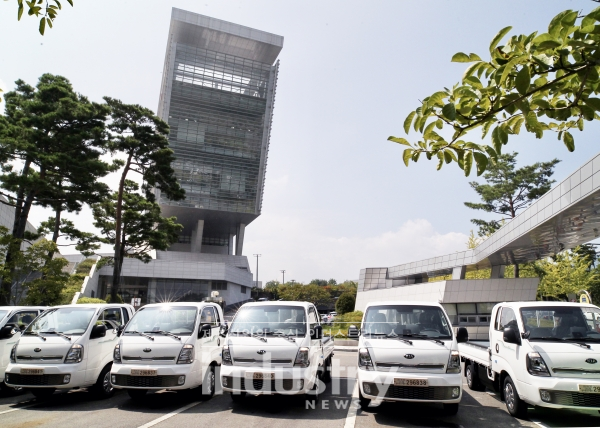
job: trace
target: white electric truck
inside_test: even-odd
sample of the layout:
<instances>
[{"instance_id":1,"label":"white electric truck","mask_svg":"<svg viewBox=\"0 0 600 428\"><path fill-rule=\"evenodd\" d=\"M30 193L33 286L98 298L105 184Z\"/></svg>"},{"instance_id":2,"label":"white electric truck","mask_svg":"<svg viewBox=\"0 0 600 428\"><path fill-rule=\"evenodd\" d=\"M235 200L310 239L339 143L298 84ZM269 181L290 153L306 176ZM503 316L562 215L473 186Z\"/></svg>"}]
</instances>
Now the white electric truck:
<instances>
[{"instance_id":1,"label":"white electric truck","mask_svg":"<svg viewBox=\"0 0 600 428\"><path fill-rule=\"evenodd\" d=\"M462 383L460 363L456 340L447 315L440 304L430 302L391 301L369 303L366 307L360 330L355 326L349 326L348 337L359 337L358 350L358 369L357 373L360 405L365 410L369 405L385 401L424 402L442 403L446 413L452 415L457 413L462 395Z\"/></svg>"},{"instance_id":2,"label":"white electric truck","mask_svg":"<svg viewBox=\"0 0 600 428\"><path fill-rule=\"evenodd\" d=\"M500 303L493 308L489 330L489 341L468 341L467 329L459 328L458 336L460 357L464 364L464 372L469 389L484 390L486 386L500 393L510 414L520 418L526 414L528 404L542 407L584 409L600 409L600 308L589 304L545 302L518 302Z\"/></svg>"},{"instance_id":3,"label":"white electric truck","mask_svg":"<svg viewBox=\"0 0 600 428\"><path fill-rule=\"evenodd\" d=\"M42 398L51 395L57 389L90 388L100 398L110 397L114 392L110 379L110 370L113 359L113 350L118 339L117 332L133 316L134 310L131 305L121 304L75 304L52 307L33 320L23 332L17 343L11 348L10 361L4 375L4 382L10 387L20 387L29 389L35 397Z\"/></svg>"},{"instance_id":4,"label":"white electric truck","mask_svg":"<svg viewBox=\"0 0 600 428\"><path fill-rule=\"evenodd\" d=\"M309 399L315 399L324 388L323 382L328 382L331 378L331 370L333 351L333 339L323 335L317 310L312 303L302 302L278 301L268 302L247 303L240 308L229 327L222 351L221 383L224 391L230 392L233 400L238 401L246 395L278 394L287 395L307 394Z\"/></svg>"}]
</instances>

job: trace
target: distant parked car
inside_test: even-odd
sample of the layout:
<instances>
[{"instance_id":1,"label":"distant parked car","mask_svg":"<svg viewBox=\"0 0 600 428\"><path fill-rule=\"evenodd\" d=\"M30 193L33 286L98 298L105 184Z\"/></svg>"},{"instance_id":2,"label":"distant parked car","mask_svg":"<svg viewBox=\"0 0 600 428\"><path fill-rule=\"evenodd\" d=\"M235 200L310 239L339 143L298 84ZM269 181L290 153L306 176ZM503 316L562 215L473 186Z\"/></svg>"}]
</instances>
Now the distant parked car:
<instances>
[{"instance_id":1,"label":"distant parked car","mask_svg":"<svg viewBox=\"0 0 600 428\"><path fill-rule=\"evenodd\" d=\"M256 301L260 302L264 302L269 301L269 298L268 298L262 297L264 298L260 298Z\"/></svg>"}]
</instances>

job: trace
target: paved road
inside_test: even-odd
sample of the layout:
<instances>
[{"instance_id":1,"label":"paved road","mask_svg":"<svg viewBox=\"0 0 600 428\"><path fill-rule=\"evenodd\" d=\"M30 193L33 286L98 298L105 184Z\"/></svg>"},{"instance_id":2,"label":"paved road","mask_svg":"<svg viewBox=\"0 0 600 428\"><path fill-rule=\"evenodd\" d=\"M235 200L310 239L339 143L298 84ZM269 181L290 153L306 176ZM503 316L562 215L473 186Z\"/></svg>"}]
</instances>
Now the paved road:
<instances>
[{"instance_id":1,"label":"paved road","mask_svg":"<svg viewBox=\"0 0 600 428\"><path fill-rule=\"evenodd\" d=\"M220 427L259 428L273 427L290 428L313 426L332 428L365 428L383 426L410 427L547 427L600 426L600 413L589 411L554 411L539 409L530 409L528 420L518 420L508 415L502 402L492 393L465 391L459 412L455 417L443 416L441 405L428 405L385 403L365 411L357 410L350 405L354 388L354 367L357 353L338 352L334 359L334 379L312 408L305 400L292 397L247 397L243 403L233 403L228 395L217 395L209 401L201 401L195 393L175 393L166 391L148 395L146 401L140 404L133 403L126 393L118 392L111 399L100 401L93 400L85 390L56 394L49 400L41 402L28 393L0 397L0 428L64 427L109 428L143 428Z\"/></svg>"}]
</instances>

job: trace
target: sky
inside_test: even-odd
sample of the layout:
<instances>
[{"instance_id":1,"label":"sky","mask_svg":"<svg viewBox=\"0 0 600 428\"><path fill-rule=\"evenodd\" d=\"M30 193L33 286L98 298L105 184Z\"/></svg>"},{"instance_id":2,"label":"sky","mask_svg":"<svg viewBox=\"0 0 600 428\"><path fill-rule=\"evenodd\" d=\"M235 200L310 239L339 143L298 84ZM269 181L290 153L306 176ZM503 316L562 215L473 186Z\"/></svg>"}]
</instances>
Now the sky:
<instances>
[{"instance_id":1,"label":"sky","mask_svg":"<svg viewBox=\"0 0 600 428\"><path fill-rule=\"evenodd\" d=\"M364 1L200 0L75 0L73 9L65 1L55 24L43 37L37 33L38 20L25 16L17 23L16 1L0 2L0 88L10 91L18 78L34 84L42 73L60 74L70 79L75 90L99 102L104 95L143 105L156 112L172 6L284 36L261 217L247 226L244 247L253 271L259 253L259 281L282 280L281 270L285 270L286 281L307 282L314 278L357 280L361 268L389 266L464 250L473 218L489 218L464 206L463 201L478 201L469 184L476 176L466 177L454 163L436 172L436 162L423 160L406 168L402 162L402 146L386 141L389 135L404 136L402 125L407 114L419 106L419 100L459 81L466 65L449 62L454 52L475 52L488 59L488 44L499 29L512 24L512 34L543 32L554 15L568 8L588 12L598 5L592 1L514 0L491 1L391 0ZM504 151L517 151L519 166L560 158L554 177L558 182L599 151L596 137L600 125L587 122L585 131L575 134L576 151L570 154L554 134L548 133L540 141L525 133L511 140ZM91 212L87 210L71 217L81 229L93 230ZM37 207L29 218L35 226L51 214Z\"/></svg>"}]
</instances>

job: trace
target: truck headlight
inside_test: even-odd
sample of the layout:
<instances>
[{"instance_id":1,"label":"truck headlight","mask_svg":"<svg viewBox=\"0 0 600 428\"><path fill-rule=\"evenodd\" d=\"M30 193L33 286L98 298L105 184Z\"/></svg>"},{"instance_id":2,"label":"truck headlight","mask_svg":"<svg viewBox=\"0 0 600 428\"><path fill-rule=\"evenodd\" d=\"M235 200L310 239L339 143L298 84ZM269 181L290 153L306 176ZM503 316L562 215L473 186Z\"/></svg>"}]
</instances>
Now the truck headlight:
<instances>
[{"instance_id":1,"label":"truck headlight","mask_svg":"<svg viewBox=\"0 0 600 428\"><path fill-rule=\"evenodd\" d=\"M372 360L369 352L367 348L360 348L358 352L358 362L359 368L366 370L372 370L374 369Z\"/></svg>"},{"instance_id":2,"label":"truck headlight","mask_svg":"<svg viewBox=\"0 0 600 428\"><path fill-rule=\"evenodd\" d=\"M224 345L222 349L222 364L225 365L232 365L232 360L230 351L228 345Z\"/></svg>"},{"instance_id":3,"label":"truck headlight","mask_svg":"<svg viewBox=\"0 0 600 428\"><path fill-rule=\"evenodd\" d=\"M536 376L548 377L551 376L545 362L539 353L535 352L527 353L526 363L527 369L530 374Z\"/></svg>"},{"instance_id":4,"label":"truck headlight","mask_svg":"<svg viewBox=\"0 0 600 428\"><path fill-rule=\"evenodd\" d=\"M194 346L189 344L185 344L187 345L184 345L180 352L177 362L177 364L191 364L194 360Z\"/></svg>"},{"instance_id":5,"label":"truck headlight","mask_svg":"<svg viewBox=\"0 0 600 428\"><path fill-rule=\"evenodd\" d=\"M461 373L460 356L458 351L451 351L448 362L446 373Z\"/></svg>"},{"instance_id":6,"label":"truck headlight","mask_svg":"<svg viewBox=\"0 0 600 428\"><path fill-rule=\"evenodd\" d=\"M122 362L120 349L120 344L117 344L114 349L113 354L113 363L118 364L119 364Z\"/></svg>"},{"instance_id":7,"label":"truck headlight","mask_svg":"<svg viewBox=\"0 0 600 428\"><path fill-rule=\"evenodd\" d=\"M78 363L82 361L84 353L84 349L82 345L76 344L74 344L69 350L65 358L64 363Z\"/></svg>"},{"instance_id":8,"label":"truck headlight","mask_svg":"<svg viewBox=\"0 0 600 428\"><path fill-rule=\"evenodd\" d=\"M305 347L301 347L303 348L299 348L294 364L294 366L307 367L310 365L309 356L309 349Z\"/></svg>"},{"instance_id":9,"label":"truck headlight","mask_svg":"<svg viewBox=\"0 0 600 428\"><path fill-rule=\"evenodd\" d=\"M10 362L12 363L16 363L16 352L17 344L15 344L12 348L10 352Z\"/></svg>"}]
</instances>

